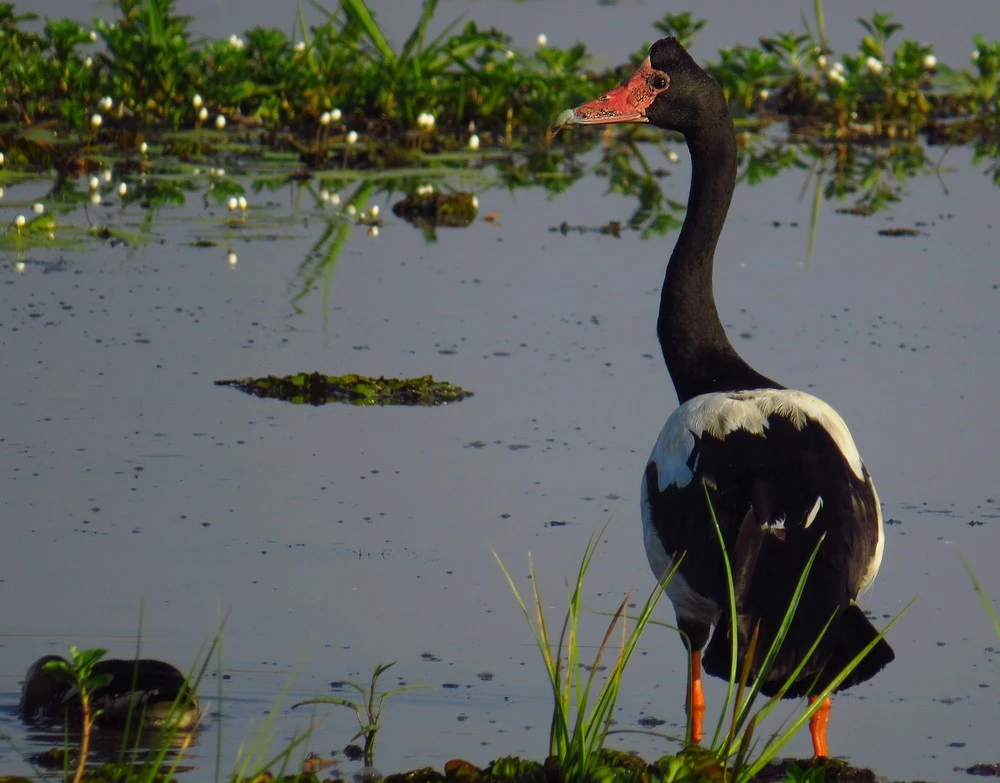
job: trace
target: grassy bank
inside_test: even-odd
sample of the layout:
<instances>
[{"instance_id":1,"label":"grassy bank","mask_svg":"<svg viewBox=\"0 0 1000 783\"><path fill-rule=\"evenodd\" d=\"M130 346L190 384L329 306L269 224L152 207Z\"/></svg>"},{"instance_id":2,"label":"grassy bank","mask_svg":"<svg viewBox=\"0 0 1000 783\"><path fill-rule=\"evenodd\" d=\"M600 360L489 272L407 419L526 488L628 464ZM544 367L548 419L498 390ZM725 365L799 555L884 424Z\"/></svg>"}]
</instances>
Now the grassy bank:
<instances>
[{"instance_id":1,"label":"grassy bank","mask_svg":"<svg viewBox=\"0 0 1000 783\"><path fill-rule=\"evenodd\" d=\"M36 16L11 3L0 3L0 121L6 165L22 166L40 164L17 140L51 133L84 145L83 152L133 149L138 134L153 140L178 130L268 131L272 145L296 144L313 164L325 163L325 146L357 140L357 134L379 139L408 135L412 147L435 149L548 141L548 126L559 111L616 82L645 53L641 49L619 68L596 70L584 43L563 49L540 39L534 51L517 51L509 34L455 21L433 39L426 31L438 10L436 0L425 0L419 20L401 47L391 46L364 0L341 0L324 11L326 22L307 29L301 10L288 12L292 37L278 29L257 27L224 40L198 40L192 33L192 19L176 14L172 0L115 0L116 17L84 25L72 20L46 20L41 33L28 31ZM788 118L798 130L825 136L912 137L921 131L969 140L996 131L1000 43L976 34L969 63L949 65L938 61L931 45L904 38L901 23L885 13L858 20L860 40L853 52L834 53L826 42L823 8L816 0L814 19L799 31L779 32L758 42L722 50L707 65L737 113L756 123ZM641 35L650 39L671 33L688 44L705 23L688 13L669 13Z\"/></svg>"}]
</instances>

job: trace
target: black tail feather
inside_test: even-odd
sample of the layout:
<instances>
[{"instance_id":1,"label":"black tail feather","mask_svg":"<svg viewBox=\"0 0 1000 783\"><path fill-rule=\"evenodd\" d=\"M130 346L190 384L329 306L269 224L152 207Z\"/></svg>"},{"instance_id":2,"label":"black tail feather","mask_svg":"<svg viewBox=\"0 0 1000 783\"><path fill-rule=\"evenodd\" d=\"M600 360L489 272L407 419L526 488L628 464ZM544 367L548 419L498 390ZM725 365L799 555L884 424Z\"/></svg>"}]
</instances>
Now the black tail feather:
<instances>
[{"instance_id":1,"label":"black tail feather","mask_svg":"<svg viewBox=\"0 0 1000 783\"><path fill-rule=\"evenodd\" d=\"M830 659L826 668L831 678L847 667L856 655L866 646L878 637L879 633L858 606L852 604L844 611L835 634ZM895 659L894 651L882 637L836 690L841 690L871 679L885 667Z\"/></svg>"},{"instance_id":2,"label":"black tail feather","mask_svg":"<svg viewBox=\"0 0 1000 783\"><path fill-rule=\"evenodd\" d=\"M822 691L837 675L850 666L851 662L866 646L877 638L879 633L858 606L851 604L831 623L812 657L785 693L785 698L794 698ZM760 691L767 696L773 695L784 685L815 639L818 632L801 633L804 628L815 629L815 624L798 625L794 623L770 671L766 675ZM725 612L717 625L703 657L703 667L708 674L728 680L730 672L730 623ZM884 638L879 640L836 689L838 691L859 684L872 678L895 658L894 652ZM762 632L757 645L753 674L760 676L759 669L773 640L773 635ZM744 622L738 622L739 643L737 673L741 669L749 638L753 630Z\"/></svg>"}]
</instances>

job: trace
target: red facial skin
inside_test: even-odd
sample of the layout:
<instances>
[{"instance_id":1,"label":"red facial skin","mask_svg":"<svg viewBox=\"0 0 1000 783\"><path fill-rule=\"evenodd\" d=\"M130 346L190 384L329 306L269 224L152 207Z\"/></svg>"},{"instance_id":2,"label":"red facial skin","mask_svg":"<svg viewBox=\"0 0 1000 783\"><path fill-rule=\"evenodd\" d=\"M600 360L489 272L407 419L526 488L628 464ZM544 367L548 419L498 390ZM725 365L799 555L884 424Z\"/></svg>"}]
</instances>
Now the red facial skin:
<instances>
[{"instance_id":1,"label":"red facial skin","mask_svg":"<svg viewBox=\"0 0 1000 783\"><path fill-rule=\"evenodd\" d=\"M669 88L670 78L667 74L652 67L648 56L637 70L618 86L601 96L572 110L572 117L560 116L560 124L606 124L632 122L637 123L647 122L646 111L658 95Z\"/></svg>"}]
</instances>

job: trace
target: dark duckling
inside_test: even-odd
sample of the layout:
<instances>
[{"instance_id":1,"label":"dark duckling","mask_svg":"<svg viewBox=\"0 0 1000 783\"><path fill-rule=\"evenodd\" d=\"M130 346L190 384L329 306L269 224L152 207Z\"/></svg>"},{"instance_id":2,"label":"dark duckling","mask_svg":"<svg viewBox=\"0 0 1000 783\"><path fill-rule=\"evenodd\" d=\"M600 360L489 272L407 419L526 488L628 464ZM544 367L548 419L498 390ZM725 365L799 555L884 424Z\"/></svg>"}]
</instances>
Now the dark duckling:
<instances>
[{"instance_id":1,"label":"dark duckling","mask_svg":"<svg viewBox=\"0 0 1000 783\"><path fill-rule=\"evenodd\" d=\"M91 708L96 715L96 724L107 728L125 728L131 710L133 725L156 729L165 724L173 708L179 730L195 728L200 716L198 700L183 674L172 665L153 659L122 660L108 659L95 663L93 671L95 676L110 675L110 681L92 691ZM81 717L80 701L76 690L56 673L45 668L48 662L65 660L49 654L38 659L29 667L22 688L18 711L22 720L31 725L79 724Z\"/></svg>"}]
</instances>

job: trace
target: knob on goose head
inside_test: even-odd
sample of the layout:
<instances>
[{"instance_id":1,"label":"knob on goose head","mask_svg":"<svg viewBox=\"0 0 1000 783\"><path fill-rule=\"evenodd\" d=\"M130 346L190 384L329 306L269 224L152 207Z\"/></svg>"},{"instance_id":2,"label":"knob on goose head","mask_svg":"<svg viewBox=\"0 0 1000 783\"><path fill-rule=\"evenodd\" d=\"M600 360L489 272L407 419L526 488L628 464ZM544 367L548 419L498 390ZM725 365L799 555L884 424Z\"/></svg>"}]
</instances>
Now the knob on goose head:
<instances>
[{"instance_id":1,"label":"knob on goose head","mask_svg":"<svg viewBox=\"0 0 1000 783\"><path fill-rule=\"evenodd\" d=\"M616 87L598 98L561 114L556 123L557 128L572 124L585 125L623 123L649 123L661 128L681 132L690 141L695 132L704 133L713 125L732 127L726 99L717 83L693 59L675 37L668 37L653 43L647 57L635 72Z\"/></svg>"}]
</instances>

